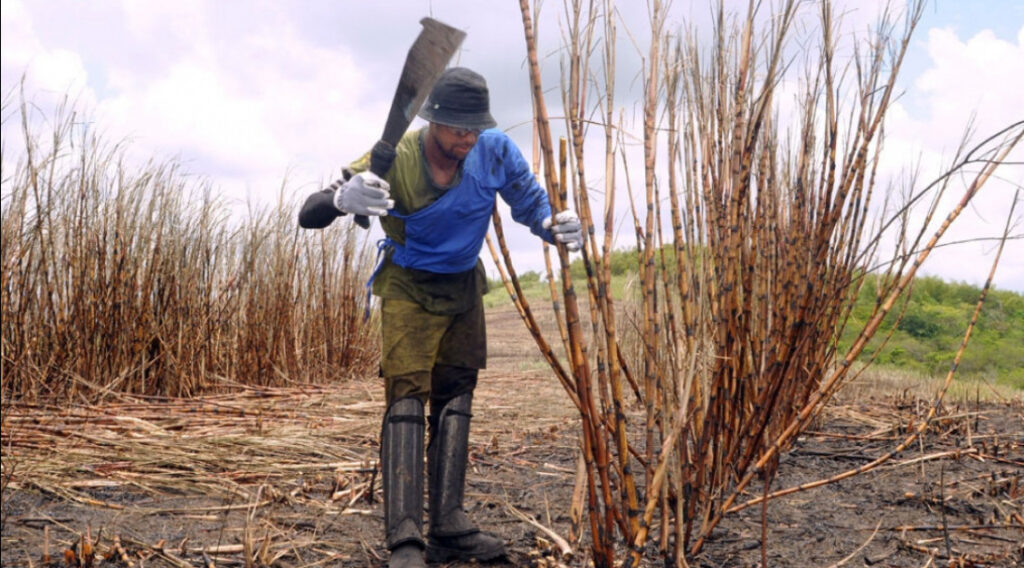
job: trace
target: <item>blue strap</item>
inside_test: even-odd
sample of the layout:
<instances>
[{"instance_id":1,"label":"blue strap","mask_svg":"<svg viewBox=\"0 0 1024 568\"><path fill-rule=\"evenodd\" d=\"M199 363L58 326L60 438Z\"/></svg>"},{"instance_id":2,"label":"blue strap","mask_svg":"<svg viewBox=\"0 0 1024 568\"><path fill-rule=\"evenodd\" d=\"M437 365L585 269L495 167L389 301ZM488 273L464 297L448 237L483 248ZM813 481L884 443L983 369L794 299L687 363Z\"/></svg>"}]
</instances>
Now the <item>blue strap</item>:
<instances>
[{"instance_id":1,"label":"blue strap","mask_svg":"<svg viewBox=\"0 0 1024 568\"><path fill-rule=\"evenodd\" d=\"M384 254L389 250L394 248L393 240L386 237L377 241L377 261L376 266L365 285L366 289L366 300L364 308L364 323L368 321L370 317L370 310L372 295L372 284L382 268L384 261Z\"/></svg>"}]
</instances>

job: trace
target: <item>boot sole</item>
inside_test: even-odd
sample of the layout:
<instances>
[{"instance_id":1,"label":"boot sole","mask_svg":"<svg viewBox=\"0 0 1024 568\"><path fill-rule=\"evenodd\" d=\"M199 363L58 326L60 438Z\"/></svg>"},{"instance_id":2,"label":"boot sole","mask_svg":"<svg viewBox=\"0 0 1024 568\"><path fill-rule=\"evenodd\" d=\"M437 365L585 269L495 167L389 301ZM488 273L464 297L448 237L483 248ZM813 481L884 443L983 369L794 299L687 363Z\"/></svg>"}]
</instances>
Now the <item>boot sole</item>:
<instances>
[{"instance_id":1,"label":"boot sole","mask_svg":"<svg viewBox=\"0 0 1024 568\"><path fill-rule=\"evenodd\" d=\"M503 545L490 550L469 552L464 550L438 546L428 544L426 554L428 562L436 563L454 561L454 560L472 562L470 561L487 562L505 556L506 553Z\"/></svg>"}]
</instances>

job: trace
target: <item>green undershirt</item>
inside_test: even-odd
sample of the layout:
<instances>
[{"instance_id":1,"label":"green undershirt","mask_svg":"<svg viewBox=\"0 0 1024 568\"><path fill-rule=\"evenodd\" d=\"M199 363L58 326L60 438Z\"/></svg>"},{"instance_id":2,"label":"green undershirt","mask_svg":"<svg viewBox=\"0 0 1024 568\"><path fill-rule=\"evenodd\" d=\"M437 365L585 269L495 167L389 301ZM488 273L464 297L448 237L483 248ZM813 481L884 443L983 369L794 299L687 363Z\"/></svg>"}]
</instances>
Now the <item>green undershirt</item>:
<instances>
[{"instance_id":1,"label":"green undershirt","mask_svg":"<svg viewBox=\"0 0 1024 568\"><path fill-rule=\"evenodd\" d=\"M470 310L476 298L487 292L487 282L482 263L479 259L474 269L459 273L443 274L402 267L392 262L389 253L373 282L373 293L382 298L404 299L415 302L429 312L437 314L457 314ZM418 130L406 133L396 146L396 156L391 169L383 178L390 184L391 198L395 200L395 208L403 215L411 214L429 205L461 181L462 163L449 186L438 186L431 178L423 148L427 127ZM399 243L405 243L405 224L403 220L391 216L379 217L385 235ZM353 173L369 170L370 157L368 153L348 166Z\"/></svg>"}]
</instances>

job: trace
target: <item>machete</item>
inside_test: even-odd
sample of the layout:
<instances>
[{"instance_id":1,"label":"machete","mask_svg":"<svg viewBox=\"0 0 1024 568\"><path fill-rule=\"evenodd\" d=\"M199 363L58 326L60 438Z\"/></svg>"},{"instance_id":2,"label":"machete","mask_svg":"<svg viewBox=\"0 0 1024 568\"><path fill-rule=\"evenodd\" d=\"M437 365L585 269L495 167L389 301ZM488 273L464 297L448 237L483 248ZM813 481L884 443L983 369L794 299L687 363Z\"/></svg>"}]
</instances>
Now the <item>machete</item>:
<instances>
[{"instance_id":1,"label":"machete","mask_svg":"<svg viewBox=\"0 0 1024 568\"><path fill-rule=\"evenodd\" d=\"M422 30L409 50L382 135L371 151L370 171L383 178L390 169L395 156L395 147L408 128L432 88L465 37L465 32L428 17L421 20ZM355 218L356 223L365 228L369 228L369 218L358 214Z\"/></svg>"}]
</instances>

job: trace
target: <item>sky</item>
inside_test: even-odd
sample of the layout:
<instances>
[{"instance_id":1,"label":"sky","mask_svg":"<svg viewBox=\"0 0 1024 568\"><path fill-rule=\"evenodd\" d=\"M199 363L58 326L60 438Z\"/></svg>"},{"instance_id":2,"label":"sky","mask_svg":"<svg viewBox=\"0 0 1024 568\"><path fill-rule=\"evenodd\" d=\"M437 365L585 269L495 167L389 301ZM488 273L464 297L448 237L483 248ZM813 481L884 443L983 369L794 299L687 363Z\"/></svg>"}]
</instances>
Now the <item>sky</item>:
<instances>
[{"instance_id":1,"label":"sky","mask_svg":"<svg viewBox=\"0 0 1024 568\"><path fill-rule=\"evenodd\" d=\"M478 70L490 83L493 116L530 158L531 105L519 4L511 0L378 0L373 2L337 0L181 0L174 2L151 0L2 0L0 78L5 102L20 88L43 113L68 95L105 137L128 141L127 152L140 164L153 157L179 159L188 172L205 177L230 203L272 206L282 196L295 202L335 179L344 165L370 148L380 135L405 54L420 29L419 19L429 15L468 32L454 63ZM932 179L951 158L970 123L978 139L1024 118L1024 3L1017 0L942 0L929 3L909 50L900 81L901 94L886 123L886 152L880 172L892 180L904 179L916 167L922 179ZM922 272L977 285L985 280L996 245L975 239L999 236L1015 190L1024 184L1024 166L1007 166L959 220L948 241L975 241L940 249L925 265ZM637 75L649 35L647 3L619 1L619 72L616 98L627 117L636 115L642 91ZM557 93L560 59L562 2L545 0L540 13L540 48L550 115L562 114ZM836 1L843 16L843 38L863 37L884 6L881 0ZM672 1L665 29L691 28L703 38L709 27L709 0ZM1024 292L1024 239L1008 243L996 279L996 287ZM518 271L542 269L540 245L524 229L509 231ZM1024 235L1024 203L1015 216L1015 235ZM6 120L2 128L6 153L15 139ZM727 0L727 7L745 8L746 1ZM1010 158L1024 163L1024 147Z\"/></svg>"}]
</instances>

